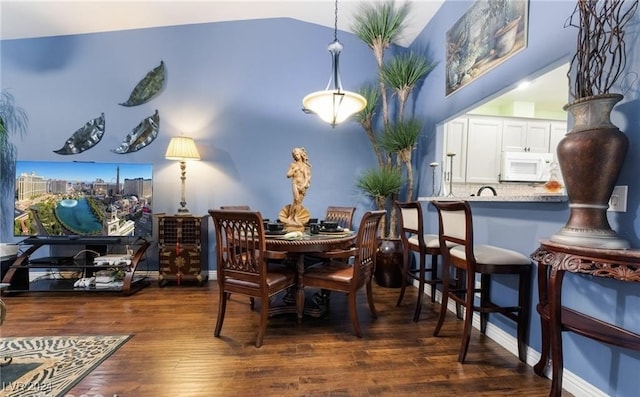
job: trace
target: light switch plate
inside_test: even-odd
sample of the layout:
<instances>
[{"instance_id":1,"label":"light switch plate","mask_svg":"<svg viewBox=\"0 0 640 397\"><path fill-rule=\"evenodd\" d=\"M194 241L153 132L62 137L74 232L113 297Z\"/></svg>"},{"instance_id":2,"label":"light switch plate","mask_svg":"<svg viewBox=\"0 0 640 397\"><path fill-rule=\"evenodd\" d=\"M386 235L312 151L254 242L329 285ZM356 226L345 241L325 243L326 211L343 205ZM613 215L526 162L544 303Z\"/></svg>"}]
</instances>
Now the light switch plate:
<instances>
[{"instance_id":1,"label":"light switch plate","mask_svg":"<svg viewBox=\"0 0 640 397\"><path fill-rule=\"evenodd\" d=\"M628 186L615 186L609 201L609 206L608 211L617 212L626 212L627 208L627 200Z\"/></svg>"}]
</instances>

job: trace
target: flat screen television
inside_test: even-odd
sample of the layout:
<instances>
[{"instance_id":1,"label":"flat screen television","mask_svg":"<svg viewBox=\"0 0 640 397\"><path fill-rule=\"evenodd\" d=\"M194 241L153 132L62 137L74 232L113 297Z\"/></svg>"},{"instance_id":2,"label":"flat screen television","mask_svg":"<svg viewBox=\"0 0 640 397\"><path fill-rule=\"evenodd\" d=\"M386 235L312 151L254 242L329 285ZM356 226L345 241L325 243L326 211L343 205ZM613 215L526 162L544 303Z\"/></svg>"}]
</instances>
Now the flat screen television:
<instances>
[{"instance_id":1,"label":"flat screen television","mask_svg":"<svg viewBox=\"0 0 640 397\"><path fill-rule=\"evenodd\" d=\"M125 236L147 238L151 238L153 229L152 212L152 164L144 163L59 162L51 161L24 161L18 160L16 164L14 235L36 237L71 236L94 237L121 237Z\"/></svg>"}]
</instances>

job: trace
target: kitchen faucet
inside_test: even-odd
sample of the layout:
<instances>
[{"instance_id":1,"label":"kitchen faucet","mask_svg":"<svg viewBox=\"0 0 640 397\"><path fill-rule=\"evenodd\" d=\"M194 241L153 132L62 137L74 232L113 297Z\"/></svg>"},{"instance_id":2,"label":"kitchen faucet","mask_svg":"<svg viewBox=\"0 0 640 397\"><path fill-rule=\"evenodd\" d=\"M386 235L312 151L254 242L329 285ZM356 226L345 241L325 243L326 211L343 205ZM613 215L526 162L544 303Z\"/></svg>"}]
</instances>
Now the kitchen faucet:
<instances>
[{"instance_id":1,"label":"kitchen faucet","mask_svg":"<svg viewBox=\"0 0 640 397\"><path fill-rule=\"evenodd\" d=\"M485 189L489 189L493 194L493 196L497 196L497 193L494 187L488 185L484 185L479 188L476 194L476 196L481 196L481 194Z\"/></svg>"}]
</instances>

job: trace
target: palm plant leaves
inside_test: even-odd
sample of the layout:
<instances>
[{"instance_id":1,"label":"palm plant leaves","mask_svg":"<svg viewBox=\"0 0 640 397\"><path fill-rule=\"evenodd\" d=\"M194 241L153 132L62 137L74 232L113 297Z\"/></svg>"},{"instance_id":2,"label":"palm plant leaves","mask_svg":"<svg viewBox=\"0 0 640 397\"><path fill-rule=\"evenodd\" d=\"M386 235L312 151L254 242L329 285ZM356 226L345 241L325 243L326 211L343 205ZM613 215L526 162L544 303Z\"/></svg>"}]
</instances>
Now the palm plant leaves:
<instances>
[{"instance_id":1,"label":"palm plant leaves","mask_svg":"<svg viewBox=\"0 0 640 397\"><path fill-rule=\"evenodd\" d=\"M404 162L407 160L406 152L414 149L420 135L422 128L421 123L415 119L412 119L396 123L388 126L385 131L380 140L380 145L386 150L390 152L397 153L399 158Z\"/></svg>"},{"instance_id":2,"label":"palm plant leaves","mask_svg":"<svg viewBox=\"0 0 640 397\"><path fill-rule=\"evenodd\" d=\"M28 125L28 118L26 113L23 109L16 106L13 95L6 91L2 91L0 95L0 138L2 153L7 149L6 145L9 143L8 138L10 134L24 135L27 131Z\"/></svg>"},{"instance_id":3,"label":"palm plant leaves","mask_svg":"<svg viewBox=\"0 0 640 397\"><path fill-rule=\"evenodd\" d=\"M352 116L354 120L363 125L363 127L367 124L371 125L372 120L376 113L380 96L380 91L378 86L372 85L366 85L358 89L358 93L364 97L367 102L365 108Z\"/></svg>"},{"instance_id":4,"label":"palm plant leaves","mask_svg":"<svg viewBox=\"0 0 640 397\"><path fill-rule=\"evenodd\" d=\"M380 145L389 152L396 153L399 160L404 164L407 174L407 201L413 200L414 178L412 163L412 153L416 146L423 127L420 122L415 119L406 121L402 121L388 126L385 131L380 141Z\"/></svg>"},{"instance_id":5,"label":"palm plant leaves","mask_svg":"<svg viewBox=\"0 0 640 397\"><path fill-rule=\"evenodd\" d=\"M357 187L367 194L372 197L378 210L386 209L387 198L393 196L399 192L404 182L400 170L391 166L382 166L378 168L369 170L360 176L356 183ZM386 217L383 217L380 228L384 231L384 235L388 235ZM393 225L394 222L389 223Z\"/></svg>"},{"instance_id":6,"label":"palm plant leaves","mask_svg":"<svg viewBox=\"0 0 640 397\"><path fill-rule=\"evenodd\" d=\"M15 159L15 148L11 143L9 138L12 134L21 136L26 134L28 126L28 117L25 111L21 108L16 106L13 95L6 91L2 91L0 98L0 170L5 170L2 173L3 177L2 181L4 181L4 175L8 178L13 178L12 174L5 171L10 170ZM3 187L7 185L3 183Z\"/></svg>"},{"instance_id":7,"label":"palm plant leaves","mask_svg":"<svg viewBox=\"0 0 640 397\"><path fill-rule=\"evenodd\" d=\"M397 193L402 186L403 182L401 173L394 167L388 166L384 166L375 169L371 169L362 174L357 181L357 187L375 199L380 198L384 200L393 193ZM381 209L385 209L383 205Z\"/></svg>"},{"instance_id":8,"label":"palm plant leaves","mask_svg":"<svg viewBox=\"0 0 640 397\"><path fill-rule=\"evenodd\" d=\"M15 106L14 97L8 92L3 90L0 96L0 194L5 197L13 197L15 162L17 154L16 149L9 139L11 135L23 135L27 133L28 127L28 117L26 113L22 108ZM13 201L4 200L0 206L0 233L9 228L13 218Z\"/></svg>"},{"instance_id":9,"label":"palm plant leaves","mask_svg":"<svg viewBox=\"0 0 640 397\"><path fill-rule=\"evenodd\" d=\"M429 74L436 65L429 62L427 58L413 52L408 52L396 56L390 59L380 70L381 76L387 86L394 89L399 101L400 107L398 116L398 120L404 119L404 108L409 95L418 82Z\"/></svg>"},{"instance_id":10,"label":"palm plant leaves","mask_svg":"<svg viewBox=\"0 0 640 397\"><path fill-rule=\"evenodd\" d=\"M352 26L352 31L366 44L372 49L379 71L381 70L384 62L384 57L385 49L389 47L393 41L397 39L402 33L405 27L405 21L409 11L409 3L405 3L396 9L394 0L381 3L363 3L355 17L355 20ZM389 123L389 115L385 83L381 77L379 80L383 121L385 125Z\"/></svg>"},{"instance_id":11,"label":"palm plant leaves","mask_svg":"<svg viewBox=\"0 0 640 397\"><path fill-rule=\"evenodd\" d=\"M380 92L378 87L374 85L370 85L359 88L359 94L366 98L367 103L364 109L353 116L353 119L360 123L367 134L376 155L380 167L384 164L384 155L380 147L374 130L373 123L380 96Z\"/></svg>"},{"instance_id":12,"label":"palm plant leaves","mask_svg":"<svg viewBox=\"0 0 640 397\"><path fill-rule=\"evenodd\" d=\"M388 1L383 3L363 3L359 11L354 18L355 20L351 28L354 33L373 50L379 66L381 66L385 49L400 36L405 27L405 21L409 11L409 3L405 3L396 9L394 1Z\"/></svg>"}]
</instances>

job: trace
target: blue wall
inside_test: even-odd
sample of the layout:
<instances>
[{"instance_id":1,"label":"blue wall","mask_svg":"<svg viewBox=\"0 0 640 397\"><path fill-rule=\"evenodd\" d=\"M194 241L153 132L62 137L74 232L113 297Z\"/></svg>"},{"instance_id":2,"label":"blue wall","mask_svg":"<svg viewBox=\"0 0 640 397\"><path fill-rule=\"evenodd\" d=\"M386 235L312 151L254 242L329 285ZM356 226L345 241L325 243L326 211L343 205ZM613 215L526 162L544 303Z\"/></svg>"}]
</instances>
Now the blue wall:
<instances>
[{"instance_id":1,"label":"blue wall","mask_svg":"<svg viewBox=\"0 0 640 397\"><path fill-rule=\"evenodd\" d=\"M291 200L290 181L285 177L293 147L305 146L313 166L312 184L304 203L314 216L321 217L327 205L357 205L356 219L371 206L371 202L354 188L355 177L376 163L365 132L354 122L332 128L300 110L302 96L325 87L330 74L330 57L325 47L333 37L332 29L288 19L263 20L193 25L35 39L1 41L0 85L14 94L17 104L29 112L30 132L23 138L14 140L21 160L152 162L154 166L154 212L174 213L179 203L179 169L177 163L163 158L170 137L183 133L196 139L203 161L187 164L187 205L193 214L204 215L208 209L227 204L248 204L272 219ZM440 63L425 81L413 105L427 126L416 156L423 170L419 188L422 197L430 194L431 182L430 161L442 162L441 123L515 85L521 78L541 73L569 60L573 50L576 31L562 27L573 9L574 2L530 0L528 48L449 97L444 97L444 34L471 5L470 1L447 1L412 46L430 51ZM473 204L478 242L496 244L527 253L534 252L538 240L559 231L569 214L566 204L477 204ZM565 340L565 367L609 395L635 396L640 386L637 370L640 363L640 353L614 348L567 333ZM564 303L640 333L640 299L637 286L578 277L566 277ZM638 165L638 86L636 81L616 109L613 120L630 137L630 146L619 184L629 186L628 211L610 216L611 226L636 246L640 246L637 216L640 193L634 179ZM346 89L352 89L375 77L375 62L369 49L352 35L339 33L345 48L341 57L341 76ZM53 153L79 127L102 112L107 116L106 133L101 143L82 154L64 157ZM125 100L137 81L162 60L167 66L167 84L160 96L139 107L125 108L116 104ZM118 146L123 137L157 108L162 118L159 137L148 147L134 154L116 155L109 151ZM530 347L540 350L540 328L537 314L532 310ZM630 44L629 67L636 72L640 61L640 50ZM497 292L513 295L513 283L498 284ZM11 230L0 230L0 241L12 242ZM429 230L435 231L435 214L429 206ZM511 325L492 318L497 325L514 334ZM538 299L534 292L533 310Z\"/></svg>"},{"instance_id":2,"label":"blue wall","mask_svg":"<svg viewBox=\"0 0 640 397\"><path fill-rule=\"evenodd\" d=\"M333 128L301 110L303 97L310 92L325 89L331 73L331 58L326 46L333 38L333 29L285 18L179 26L33 39L5 40L1 42L1 84L29 114L30 128L26 137L13 139L20 160L149 162L154 164L154 212L174 214L180 202L179 163L163 159L171 136L182 134L195 138L203 160L187 164L186 206L194 215L206 215L208 209L230 204L247 204L263 213L263 217L276 218L280 209L292 200L290 181L286 176L293 147L306 147L312 166L312 182L304 203L314 217L322 218L328 205L357 206L355 221L372 205L355 187L355 179L362 171L375 165L374 155L364 130L354 121ZM342 33L338 36L345 46L341 58L341 75L345 89L353 89L376 76L375 60L369 49L353 35ZM78 155L62 156L54 153L75 130L104 111L106 119L106 131L101 143ZM161 120L158 138L147 147L135 153L118 155L111 152L142 119L152 114L159 109ZM126 100L136 83L163 60L167 71L165 87L159 96L142 106L122 107L117 104ZM12 230L1 230L0 241L12 242Z\"/></svg>"},{"instance_id":3,"label":"blue wall","mask_svg":"<svg viewBox=\"0 0 640 397\"><path fill-rule=\"evenodd\" d=\"M515 87L518 81L532 75L539 75L570 60L574 50L577 32L576 28L564 28L565 21L572 12L576 2L531 0L529 11L529 31L527 48L471 83L445 98L445 33L466 11L472 3L468 1L447 1L412 45L417 48L427 48L439 55L441 62L425 82L415 105L417 110L426 121L426 130L420 150L421 167L420 196L429 196L431 191L431 176L429 162L436 161L442 164L442 123L469 110L477 104ZM569 213L567 204L472 203L476 242L501 245L530 255L538 247L538 241L557 232L566 222ZM636 396L640 386L637 370L640 366L640 353L601 344L573 334L564 334L564 367L608 395L623 396ZM640 334L640 296L637 284L616 282L609 280L593 280L588 277L568 275L565 279L563 294L564 304ZM615 109L611 120L629 136L630 146L618 184L629 186L628 208L626 213L609 213L611 227L635 247L639 247L640 224L637 219L640 196L637 181L637 170L640 166L638 127L638 80L617 89L624 90L625 98ZM636 45L638 37L636 22L628 32L628 70L637 73L640 62L640 49ZM535 308L537 301L537 277L534 281L531 329L529 339L530 346L540 351L540 323ZM433 207L425 203L430 232L437 231L436 215ZM512 283L496 283L496 294L514 295ZM490 320L515 336L514 326L497 319Z\"/></svg>"}]
</instances>

